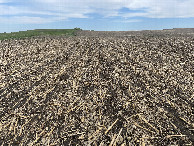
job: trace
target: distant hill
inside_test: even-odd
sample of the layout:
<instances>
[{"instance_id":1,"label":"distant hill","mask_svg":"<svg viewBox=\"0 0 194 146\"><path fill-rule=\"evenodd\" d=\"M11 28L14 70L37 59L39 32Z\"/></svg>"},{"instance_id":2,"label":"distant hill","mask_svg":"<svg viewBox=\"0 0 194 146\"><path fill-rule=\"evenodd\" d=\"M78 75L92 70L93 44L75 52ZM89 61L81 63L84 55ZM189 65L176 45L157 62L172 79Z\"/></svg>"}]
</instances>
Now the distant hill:
<instances>
[{"instance_id":1,"label":"distant hill","mask_svg":"<svg viewBox=\"0 0 194 146\"><path fill-rule=\"evenodd\" d=\"M31 37L42 36L61 36L59 35L68 36L72 36L76 35L76 31L82 30L79 28L75 28L73 29L37 29L33 30L21 31L17 32L5 33L0 33L0 40L9 39L18 39Z\"/></svg>"},{"instance_id":2,"label":"distant hill","mask_svg":"<svg viewBox=\"0 0 194 146\"><path fill-rule=\"evenodd\" d=\"M194 33L194 28L174 28L172 29L162 29L165 31L171 31L179 33Z\"/></svg>"},{"instance_id":3,"label":"distant hill","mask_svg":"<svg viewBox=\"0 0 194 146\"><path fill-rule=\"evenodd\" d=\"M194 28L175 28L171 29L155 30L150 30L132 31L103 31L87 30L83 30L79 28L76 28L72 29L39 29L23 31L7 33L0 33L0 40L11 39L19 39L32 37L51 36L92 36L125 36L144 35L152 36L155 35L163 36L170 35L192 35L193 37L194 33Z\"/></svg>"},{"instance_id":4,"label":"distant hill","mask_svg":"<svg viewBox=\"0 0 194 146\"><path fill-rule=\"evenodd\" d=\"M160 36L173 35L194 35L194 28L174 28L172 29L155 30L149 30L133 31L100 31L88 30L78 31L76 34L79 36L90 36L94 37L95 36L125 36L142 35L146 35L151 36L156 35Z\"/></svg>"}]
</instances>

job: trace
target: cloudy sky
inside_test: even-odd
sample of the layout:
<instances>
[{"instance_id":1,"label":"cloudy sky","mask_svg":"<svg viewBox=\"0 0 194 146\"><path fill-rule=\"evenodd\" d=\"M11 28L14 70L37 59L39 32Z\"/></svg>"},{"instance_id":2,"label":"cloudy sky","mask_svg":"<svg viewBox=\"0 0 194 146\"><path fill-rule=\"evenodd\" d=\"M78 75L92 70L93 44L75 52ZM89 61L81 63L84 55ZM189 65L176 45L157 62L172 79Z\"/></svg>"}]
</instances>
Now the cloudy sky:
<instances>
[{"instance_id":1,"label":"cloudy sky","mask_svg":"<svg viewBox=\"0 0 194 146\"><path fill-rule=\"evenodd\" d=\"M83 29L92 30L136 30L157 29L194 27L194 0L0 0L0 32L13 32L23 30L29 30L43 28L72 28L79 27Z\"/></svg>"}]
</instances>

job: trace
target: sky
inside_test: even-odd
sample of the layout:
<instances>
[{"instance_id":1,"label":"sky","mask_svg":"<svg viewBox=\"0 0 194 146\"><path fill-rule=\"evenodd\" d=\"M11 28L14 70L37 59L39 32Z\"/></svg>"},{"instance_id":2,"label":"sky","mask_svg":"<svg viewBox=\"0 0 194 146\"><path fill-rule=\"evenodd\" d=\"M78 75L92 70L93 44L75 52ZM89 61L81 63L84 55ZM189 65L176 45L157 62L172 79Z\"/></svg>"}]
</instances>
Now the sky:
<instances>
[{"instance_id":1,"label":"sky","mask_svg":"<svg viewBox=\"0 0 194 146\"><path fill-rule=\"evenodd\" d=\"M73 28L77 27L85 30L108 31L117 31L140 30L155 30L177 28L194 28L194 0L0 0L0 33L5 32L14 32L27 30L40 29L60 29Z\"/></svg>"}]
</instances>

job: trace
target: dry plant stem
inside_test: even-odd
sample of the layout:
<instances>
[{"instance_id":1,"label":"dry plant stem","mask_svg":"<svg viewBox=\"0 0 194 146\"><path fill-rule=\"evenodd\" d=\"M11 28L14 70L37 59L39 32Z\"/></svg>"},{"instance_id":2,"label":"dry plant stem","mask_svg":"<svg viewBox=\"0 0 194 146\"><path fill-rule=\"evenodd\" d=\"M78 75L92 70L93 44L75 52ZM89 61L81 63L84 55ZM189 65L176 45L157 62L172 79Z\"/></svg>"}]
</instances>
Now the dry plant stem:
<instances>
[{"instance_id":1,"label":"dry plant stem","mask_svg":"<svg viewBox=\"0 0 194 146\"><path fill-rule=\"evenodd\" d=\"M48 94L53 91L55 87L51 87L53 88L47 90L43 95L44 100L45 99L47 95Z\"/></svg>"},{"instance_id":2,"label":"dry plant stem","mask_svg":"<svg viewBox=\"0 0 194 146\"><path fill-rule=\"evenodd\" d=\"M146 145L144 141L144 137L143 139L142 137L141 146L145 146Z\"/></svg>"},{"instance_id":3,"label":"dry plant stem","mask_svg":"<svg viewBox=\"0 0 194 146\"><path fill-rule=\"evenodd\" d=\"M122 144L120 145L122 146L126 146L126 144L124 143Z\"/></svg>"},{"instance_id":4,"label":"dry plant stem","mask_svg":"<svg viewBox=\"0 0 194 146\"><path fill-rule=\"evenodd\" d=\"M103 128L104 127L100 127L99 129L95 131L95 133L91 134L93 135L88 138L90 141L93 137L93 142L96 138L96 134L98 134Z\"/></svg>"},{"instance_id":5,"label":"dry plant stem","mask_svg":"<svg viewBox=\"0 0 194 146\"><path fill-rule=\"evenodd\" d=\"M117 135L115 134L112 139L110 144L108 145L110 146L114 146L115 138L116 140Z\"/></svg>"},{"instance_id":6,"label":"dry plant stem","mask_svg":"<svg viewBox=\"0 0 194 146\"><path fill-rule=\"evenodd\" d=\"M141 126L137 123L134 121L134 125L149 132L154 133L155 133L155 132Z\"/></svg>"},{"instance_id":7,"label":"dry plant stem","mask_svg":"<svg viewBox=\"0 0 194 146\"><path fill-rule=\"evenodd\" d=\"M158 133L159 133L159 130L154 127L143 117L139 114L137 115L147 124L152 128Z\"/></svg>"},{"instance_id":8,"label":"dry plant stem","mask_svg":"<svg viewBox=\"0 0 194 146\"><path fill-rule=\"evenodd\" d=\"M187 135L167 135L166 138L177 137L185 137Z\"/></svg>"},{"instance_id":9,"label":"dry plant stem","mask_svg":"<svg viewBox=\"0 0 194 146\"><path fill-rule=\"evenodd\" d=\"M117 136L117 137L114 142L113 146L116 146L116 143L119 137L120 136L123 129L124 128L121 128Z\"/></svg>"},{"instance_id":10,"label":"dry plant stem","mask_svg":"<svg viewBox=\"0 0 194 146\"><path fill-rule=\"evenodd\" d=\"M45 129L38 135L36 135L36 137L35 141L32 142L31 146L33 146L40 138L45 131Z\"/></svg>"},{"instance_id":11,"label":"dry plant stem","mask_svg":"<svg viewBox=\"0 0 194 146\"><path fill-rule=\"evenodd\" d=\"M119 119L116 119L109 128L105 131L105 135L109 132L116 123L118 120Z\"/></svg>"}]
</instances>

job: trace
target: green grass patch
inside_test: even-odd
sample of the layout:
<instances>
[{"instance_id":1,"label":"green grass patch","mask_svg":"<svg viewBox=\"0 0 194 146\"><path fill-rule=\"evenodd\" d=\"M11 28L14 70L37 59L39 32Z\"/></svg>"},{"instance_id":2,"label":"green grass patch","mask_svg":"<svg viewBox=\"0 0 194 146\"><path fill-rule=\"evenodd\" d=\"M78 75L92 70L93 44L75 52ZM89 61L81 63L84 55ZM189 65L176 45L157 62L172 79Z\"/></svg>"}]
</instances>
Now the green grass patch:
<instances>
[{"instance_id":1,"label":"green grass patch","mask_svg":"<svg viewBox=\"0 0 194 146\"><path fill-rule=\"evenodd\" d=\"M76 31L81 30L80 28L76 28L72 29L37 29L33 30L21 31L17 32L5 33L0 33L0 40L11 39L19 39L32 37L41 36L61 36L59 35L68 36L74 36L76 35Z\"/></svg>"}]
</instances>

